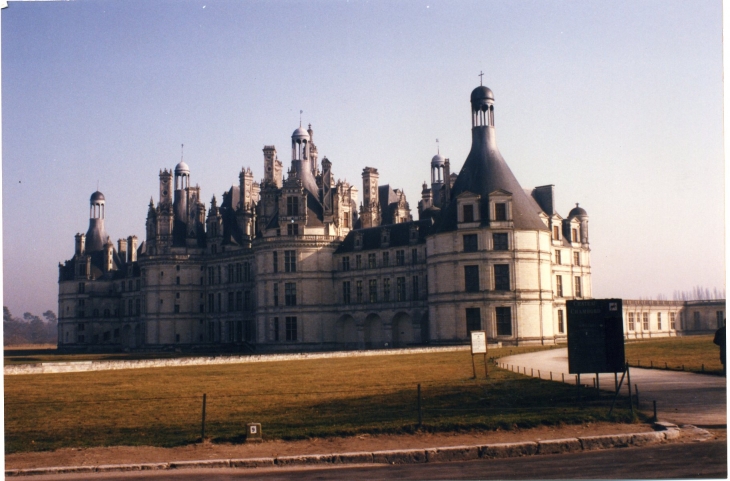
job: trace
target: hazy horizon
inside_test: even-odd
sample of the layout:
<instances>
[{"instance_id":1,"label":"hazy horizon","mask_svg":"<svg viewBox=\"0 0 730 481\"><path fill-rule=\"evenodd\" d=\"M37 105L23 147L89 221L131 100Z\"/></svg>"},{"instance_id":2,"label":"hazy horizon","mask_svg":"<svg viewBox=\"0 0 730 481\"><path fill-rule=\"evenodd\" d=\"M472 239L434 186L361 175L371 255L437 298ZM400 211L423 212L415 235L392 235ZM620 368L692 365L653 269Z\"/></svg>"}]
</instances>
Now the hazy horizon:
<instances>
[{"instance_id":1,"label":"hazy horizon","mask_svg":"<svg viewBox=\"0 0 730 481\"><path fill-rule=\"evenodd\" d=\"M496 132L501 153L524 189L554 183L558 213L565 218L577 202L589 213L593 297L654 298L696 288L725 289L725 232L721 1L609 2L506 1L320 2L135 1L13 2L1 10L3 141L3 301L15 316L57 309L58 264L74 256L74 234L88 230L89 196L98 188L106 196L106 229L113 240L135 234L142 242L150 196L158 201L158 170L173 168L180 160L182 143L193 185L200 184L205 205L237 182L241 168L250 167L257 181L263 177L263 145L275 145L286 170L290 164L290 134L300 123L312 126L320 160L329 158L335 176L361 187L361 170L367 166L379 169L380 183L405 190L415 220L422 182L430 182L430 159L438 149L458 172L471 148L469 95L481 80L494 91Z\"/></svg>"}]
</instances>

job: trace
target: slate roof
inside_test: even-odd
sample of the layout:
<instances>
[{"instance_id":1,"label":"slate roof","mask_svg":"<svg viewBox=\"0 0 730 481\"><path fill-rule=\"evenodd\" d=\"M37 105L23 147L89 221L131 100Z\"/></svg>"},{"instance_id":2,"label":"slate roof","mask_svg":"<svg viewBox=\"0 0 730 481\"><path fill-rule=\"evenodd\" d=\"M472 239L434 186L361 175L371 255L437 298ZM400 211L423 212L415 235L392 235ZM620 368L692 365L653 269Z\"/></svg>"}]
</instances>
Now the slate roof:
<instances>
[{"instance_id":1,"label":"slate roof","mask_svg":"<svg viewBox=\"0 0 730 481\"><path fill-rule=\"evenodd\" d=\"M412 245L410 241L410 236L411 226L415 226L418 231L417 241L413 244L422 244L426 242L426 236L431 233L432 223L430 219L424 220L378 226L372 228L351 230L336 251L335 254L347 253L355 251L355 237L362 234L362 248L357 250L360 251L385 248L382 241L383 238L382 231L388 229L390 232L388 248Z\"/></svg>"},{"instance_id":2,"label":"slate roof","mask_svg":"<svg viewBox=\"0 0 730 481\"><path fill-rule=\"evenodd\" d=\"M457 229L457 204L455 200L458 195L468 191L481 196L480 207L480 216L482 220L482 225L489 225L488 195L497 190L507 191L512 194L512 214L513 224L516 229L541 230L548 230L539 216L540 208L531 196L525 193L498 150L496 143L494 128L485 126L472 128L472 145L471 150L451 190L450 204L443 214L440 231L451 231Z\"/></svg>"}]
</instances>

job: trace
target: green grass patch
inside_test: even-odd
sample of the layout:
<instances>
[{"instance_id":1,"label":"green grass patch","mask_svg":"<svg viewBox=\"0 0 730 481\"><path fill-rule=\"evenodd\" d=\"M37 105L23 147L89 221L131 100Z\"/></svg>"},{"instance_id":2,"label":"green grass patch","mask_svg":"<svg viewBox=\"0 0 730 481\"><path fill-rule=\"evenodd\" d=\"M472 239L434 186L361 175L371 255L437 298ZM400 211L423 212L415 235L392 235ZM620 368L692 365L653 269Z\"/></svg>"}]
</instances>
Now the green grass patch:
<instances>
[{"instance_id":1,"label":"green grass patch","mask_svg":"<svg viewBox=\"0 0 730 481\"><path fill-rule=\"evenodd\" d=\"M722 374L722 365L719 358L719 347L713 343L713 335L705 335L701 336L687 336L627 342L625 348L626 358L630 365L645 368L651 367L660 369L683 370L693 372L702 372L716 374Z\"/></svg>"},{"instance_id":2,"label":"green grass patch","mask_svg":"<svg viewBox=\"0 0 730 481\"><path fill-rule=\"evenodd\" d=\"M608 420L609 397L596 401L593 390L583 391L583 403L577 406L575 386L526 377L490 366L490 380L473 380L469 351L209 366L145 369L5 377L5 431L6 453L76 447L123 445L173 446L195 442L200 438L202 395L207 393L206 436L215 441L242 441L246 422L262 422L265 439L295 439L369 433L391 433L485 429L503 429L612 420L629 423L633 420L624 401ZM417 427L417 384L421 384L423 426ZM489 351L495 357L509 354L510 348ZM512 348L512 354L534 349Z\"/></svg>"}]
</instances>

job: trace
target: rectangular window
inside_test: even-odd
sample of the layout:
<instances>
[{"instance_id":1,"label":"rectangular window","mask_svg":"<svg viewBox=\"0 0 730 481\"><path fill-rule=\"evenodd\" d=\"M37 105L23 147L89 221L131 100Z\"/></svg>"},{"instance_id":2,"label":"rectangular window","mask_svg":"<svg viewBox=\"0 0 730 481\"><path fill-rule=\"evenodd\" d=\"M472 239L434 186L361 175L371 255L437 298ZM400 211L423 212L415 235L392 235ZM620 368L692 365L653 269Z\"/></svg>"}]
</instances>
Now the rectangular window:
<instances>
[{"instance_id":1,"label":"rectangular window","mask_svg":"<svg viewBox=\"0 0 730 481\"><path fill-rule=\"evenodd\" d=\"M553 240L559 240L560 238L560 234L559 236L560 231L559 226L553 226Z\"/></svg>"},{"instance_id":2,"label":"rectangular window","mask_svg":"<svg viewBox=\"0 0 730 481\"><path fill-rule=\"evenodd\" d=\"M675 312L671 312L669 313L670 323L670 329L675 330L676 330L676 314Z\"/></svg>"},{"instance_id":3,"label":"rectangular window","mask_svg":"<svg viewBox=\"0 0 730 481\"><path fill-rule=\"evenodd\" d=\"M273 272L276 273L279 271L278 266L278 253L279 252L275 251L273 253Z\"/></svg>"},{"instance_id":4,"label":"rectangular window","mask_svg":"<svg viewBox=\"0 0 730 481\"><path fill-rule=\"evenodd\" d=\"M493 236L493 250L498 251L504 251L508 250L508 233L494 233Z\"/></svg>"},{"instance_id":5,"label":"rectangular window","mask_svg":"<svg viewBox=\"0 0 730 481\"><path fill-rule=\"evenodd\" d=\"M296 287L296 283L285 283L285 306L297 306Z\"/></svg>"},{"instance_id":6,"label":"rectangular window","mask_svg":"<svg viewBox=\"0 0 730 481\"><path fill-rule=\"evenodd\" d=\"M473 222L474 220L474 210L473 205L464 205L463 208L463 222Z\"/></svg>"},{"instance_id":7,"label":"rectangular window","mask_svg":"<svg viewBox=\"0 0 730 481\"><path fill-rule=\"evenodd\" d=\"M236 311L240 311L244 309L243 308L242 291L237 291L236 294Z\"/></svg>"},{"instance_id":8,"label":"rectangular window","mask_svg":"<svg viewBox=\"0 0 730 481\"><path fill-rule=\"evenodd\" d=\"M298 224L293 224L289 223L291 224L287 224L287 235L294 236L298 236L299 234Z\"/></svg>"},{"instance_id":9,"label":"rectangular window","mask_svg":"<svg viewBox=\"0 0 730 481\"><path fill-rule=\"evenodd\" d=\"M642 322L642 329L646 331L650 330L649 323L649 314L647 313L643 313Z\"/></svg>"},{"instance_id":10,"label":"rectangular window","mask_svg":"<svg viewBox=\"0 0 730 481\"><path fill-rule=\"evenodd\" d=\"M509 265L499 264L494 265L494 272L495 280L494 289L497 291L510 291L510 282Z\"/></svg>"},{"instance_id":11,"label":"rectangular window","mask_svg":"<svg viewBox=\"0 0 730 481\"><path fill-rule=\"evenodd\" d=\"M464 266L465 292L477 292L480 290L479 275L479 270L478 266L474 265L475 266Z\"/></svg>"},{"instance_id":12,"label":"rectangular window","mask_svg":"<svg viewBox=\"0 0 730 481\"><path fill-rule=\"evenodd\" d=\"M221 284L222 282L222 271L221 266L217 266L217 284Z\"/></svg>"},{"instance_id":13,"label":"rectangular window","mask_svg":"<svg viewBox=\"0 0 730 481\"><path fill-rule=\"evenodd\" d=\"M246 290L245 292L244 290L244 309L245 311L249 311L253 310L253 306L251 298L251 291Z\"/></svg>"},{"instance_id":14,"label":"rectangular window","mask_svg":"<svg viewBox=\"0 0 730 481\"><path fill-rule=\"evenodd\" d=\"M635 329L635 319L634 314L633 312L629 312L628 315L628 327L629 331L634 331Z\"/></svg>"},{"instance_id":15,"label":"rectangular window","mask_svg":"<svg viewBox=\"0 0 730 481\"><path fill-rule=\"evenodd\" d=\"M564 311L562 310L558 310L558 331L559 333L563 333L565 332L564 319Z\"/></svg>"},{"instance_id":16,"label":"rectangular window","mask_svg":"<svg viewBox=\"0 0 730 481\"><path fill-rule=\"evenodd\" d=\"M210 285L214 285L215 281L215 271L214 267L209 267L208 270L208 284Z\"/></svg>"},{"instance_id":17,"label":"rectangular window","mask_svg":"<svg viewBox=\"0 0 730 481\"><path fill-rule=\"evenodd\" d=\"M388 267L389 265L389 252L387 251L382 253L382 266L384 267Z\"/></svg>"},{"instance_id":18,"label":"rectangular window","mask_svg":"<svg viewBox=\"0 0 730 481\"><path fill-rule=\"evenodd\" d=\"M286 250L285 253L285 272L297 272L296 257L296 251L292 250Z\"/></svg>"},{"instance_id":19,"label":"rectangular window","mask_svg":"<svg viewBox=\"0 0 730 481\"><path fill-rule=\"evenodd\" d=\"M228 283L232 283L236 280L234 278L235 272L235 268L233 264L228 264L227 267L227 281Z\"/></svg>"},{"instance_id":20,"label":"rectangular window","mask_svg":"<svg viewBox=\"0 0 730 481\"><path fill-rule=\"evenodd\" d=\"M343 304L350 304L351 302L351 290L350 281L344 281L343 284Z\"/></svg>"},{"instance_id":21,"label":"rectangular window","mask_svg":"<svg viewBox=\"0 0 730 481\"><path fill-rule=\"evenodd\" d=\"M286 327L285 325L286 331L286 341L296 341L298 337L297 328L297 317L286 317L285 319Z\"/></svg>"},{"instance_id":22,"label":"rectangular window","mask_svg":"<svg viewBox=\"0 0 730 481\"><path fill-rule=\"evenodd\" d=\"M561 252L560 250L556 250L555 253L555 262L557 265L561 265L562 263Z\"/></svg>"},{"instance_id":23,"label":"rectangular window","mask_svg":"<svg viewBox=\"0 0 730 481\"><path fill-rule=\"evenodd\" d=\"M295 196L288 196L287 199L287 216L299 216L299 198Z\"/></svg>"},{"instance_id":24,"label":"rectangular window","mask_svg":"<svg viewBox=\"0 0 730 481\"><path fill-rule=\"evenodd\" d=\"M419 292L419 277L417 276L413 276L412 279L412 299L417 301L420 297Z\"/></svg>"},{"instance_id":25,"label":"rectangular window","mask_svg":"<svg viewBox=\"0 0 730 481\"><path fill-rule=\"evenodd\" d=\"M478 238L477 234L468 234L463 236L463 252L474 252L478 251Z\"/></svg>"},{"instance_id":26,"label":"rectangular window","mask_svg":"<svg viewBox=\"0 0 730 481\"><path fill-rule=\"evenodd\" d=\"M375 253L371 253L369 254L368 255L368 268L371 269L376 267L376 255Z\"/></svg>"},{"instance_id":27,"label":"rectangular window","mask_svg":"<svg viewBox=\"0 0 730 481\"><path fill-rule=\"evenodd\" d=\"M79 325L78 323L77 330L80 331L84 331L85 329L85 324L81 323Z\"/></svg>"},{"instance_id":28,"label":"rectangular window","mask_svg":"<svg viewBox=\"0 0 730 481\"><path fill-rule=\"evenodd\" d=\"M404 250L397 250L396 253L396 264L397 266L401 266L405 264L405 261Z\"/></svg>"},{"instance_id":29,"label":"rectangular window","mask_svg":"<svg viewBox=\"0 0 730 481\"><path fill-rule=\"evenodd\" d=\"M250 282L251 280L251 266L249 262L245 262L243 265L243 278L245 282Z\"/></svg>"},{"instance_id":30,"label":"rectangular window","mask_svg":"<svg viewBox=\"0 0 730 481\"><path fill-rule=\"evenodd\" d=\"M279 303L279 292L278 283L274 283L273 286L273 305L278 307Z\"/></svg>"},{"instance_id":31,"label":"rectangular window","mask_svg":"<svg viewBox=\"0 0 730 481\"><path fill-rule=\"evenodd\" d=\"M480 308L466 308L466 322L467 336L473 331L481 330L481 317Z\"/></svg>"},{"instance_id":32,"label":"rectangular window","mask_svg":"<svg viewBox=\"0 0 730 481\"><path fill-rule=\"evenodd\" d=\"M662 329L662 321L661 312L660 312L658 313L657 314L657 330L661 331Z\"/></svg>"},{"instance_id":33,"label":"rectangular window","mask_svg":"<svg viewBox=\"0 0 730 481\"><path fill-rule=\"evenodd\" d=\"M362 281L357 280L359 281L356 281L356 299L357 303L362 303L363 301L363 290Z\"/></svg>"},{"instance_id":34,"label":"rectangular window","mask_svg":"<svg viewBox=\"0 0 730 481\"><path fill-rule=\"evenodd\" d=\"M396 280L396 289L397 301L405 301L406 299L406 290L405 277L398 277Z\"/></svg>"},{"instance_id":35,"label":"rectangular window","mask_svg":"<svg viewBox=\"0 0 730 481\"><path fill-rule=\"evenodd\" d=\"M85 282L84 284L83 282L78 284L78 293L85 293Z\"/></svg>"},{"instance_id":36,"label":"rectangular window","mask_svg":"<svg viewBox=\"0 0 730 481\"><path fill-rule=\"evenodd\" d=\"M208 338L209 342L214 342L215 338L215 323L213 322L209 322L208 325Z\"/></svg>"},{"instance_id":37,"label":"rectangular window","mask_svg":"<svg viewBox=\"0 0 730 481\"><path fill-rule=\"evenodd\" d=\"M208 297L208 312L211 313L215 312L215 297L213 293L210 293Z\"/></svg>"},{"instance_id":38,"label":"rectangular window","mask_svg":"<svg viewBox=\"0 0 730 481\"><path fill-rule=\"evenodd\" d=\"M580 298L582 297L581 278L580 276L576 276L574 279L575 289L575 296L576 298Z\"/></svg>"},{"instance_id":39,"label":"rectangular window","mask_svg":"<svg viewBox=\"0 0 730 481\"><path fill-rule=\"evenodd\" d=\"M356 269L362 269L362 256L360 255L356 255Z\"/></svg>"},{"instance_id":40,"label":"rectangular window","mask_svg":"<svg viewBox=\"0 0 730 481\"><path fill-rule=\"evenodd\" d=\"M343 227L345 228L349 228L349 214L348 212L344 212L343 215Z\"/></svg>"},{"instance_id":41,"label":"rectangular window","mask_svg":"<svg viewBox=\"0 0 730 481\"><path fill-rule=\"evenodd\" d=\"M390 301L390 278L384 278L383 281L383 300L386 302Z\"/></svg>"},{"instance_id":42,"label":"rectangular window","mask_svg":"<svg viewBox=\"0 0 730 481\"><path fill-rule=\"evenodd\" d=\"M579 242L578 235L578 230L576 229L572 229L572 242Z\"/></svg>"},{"instance_id":43,"label":"rectangular window","mask_svg":"<svg viewBox=\"0 0 730 481\"><path fill-rule=\"evenodd\" d=\"M141 313L141 301L140 299L136 299L135 304L136 304L135 307L136 314L138 317Z\"/></svg>"},{"instance_id":44,"label":"rectangular window","mask_svg":"<svg viewBox=\"0 0 730 481\"><path fill-rule=\"evenodd\" d=\"M573 257L574 265L579 266L581 265L580 260L580 253L579 251L575 251L573 254Z\"/></svg>"},{"instance_id":45,"label":"rectangular window","mask_svg":"<svg viewBox=\"0 0 730 481\"><path fill-rule=\"evenodd\" d=\"M418 262L418 249L412 249L412 264L417 264Z\"/></svg>"},{"instance_id":46,"label":"rectangular window","mask_svg":"<svg viewBox=\"0 0 730 481\"><path fill-rule=\"evenodd\" d=\"M723 311L716 311L716 314L717 328L721 328L723 325L724 315Z\"/></svg>"},{"instance_id":47,"label":"rectangular window","mask_svg":"<svg viewBox=\"0 0 730 481\"><path fill-rule=\"evenodd\" d=\"M563 289L562 276L557 274L556 279L556 296L559 297L563 297Z\"/></svg>"},{"instance_id":48,"label":"rectangular window","mask_svg":"<svg viewBox=\"0 0 730 481\"><path fill-rule=\"evenodd\" d=\"M495 307L496 314L496 318L497 336L512 336L511 307Z\"/></svg>"},{"instance_id":49,"label":"rectangular window","mask_svg":"<svg viewBox=\"0 0 730 481\"><path fill-rule=\"evenodd\" d=\"M343 271L349 271L350 269L350 260L349 256L346 256L342 258L342 265Z\"/></svg>"},{"instance_id":50,"label":"rectangular window","mask_svg":"<svg viewBox=\"0 0 730 481\"><path fill-rule=\"evenodd\" d=\"M227 311L230 312L234 311L234 292L228 292L228 306Z\"/></svg>"},{"instance_id":51,"label":"rectangular window","mask_svg":"<svg viewBox=\"0 0 730 481\"><path fill-rule=\"evenodd\" d=\"M279 341L280 337L279 332L279 320L278 316L273 318L274 336L274 341Z\"/></svg>"},{"instance_id":52,"label":"rectangular window","mask_svg":"<svg viewBox=\"0 0 730 481\"><path fill-rule=\"evenodd\" d=\"M372 279L370 280L369 281L369 303L373 303L377 302L377 281L376 279Z\"/></svg>"},{"instance_id":53,"label":"rectangular window","mask_svg":"<svg viewBox=\"0 0 730 481\"><path fill-rule=\"evenodd\" d=\"M218 293L217 300L218 300L217 307L218 312L222 312L222 293Z\"/></svg>"},{"instance_id":54,"label":"rectangular window","mask_svg":"<svg viewBox=\"0 0 730 481\"><path fill-rule=\"evenodd\" d=\"M241 282L242 278L242 265L243 264L237 263L235 267L235 282Z\"/></svg>"},{"instance_id":55,"label":"rectangular window","mask_svg":"<svg viewBox=\"0 0 730 481\"><path fill-rule=\"evenodd\" d=\"M506 205L505 203L495 203L495 220L498 221L507 221Z\"/></svg>"}]
</instances>

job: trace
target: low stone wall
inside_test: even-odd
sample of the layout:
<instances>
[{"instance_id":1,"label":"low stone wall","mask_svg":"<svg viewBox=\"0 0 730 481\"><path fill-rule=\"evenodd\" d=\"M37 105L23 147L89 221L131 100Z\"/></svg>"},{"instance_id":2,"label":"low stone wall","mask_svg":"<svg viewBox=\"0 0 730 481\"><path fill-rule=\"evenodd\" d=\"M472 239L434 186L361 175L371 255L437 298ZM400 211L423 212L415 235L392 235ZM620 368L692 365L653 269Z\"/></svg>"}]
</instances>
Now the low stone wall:
<instances>
[{"instance_id":1,"label":"low stone wall","mask_svg":"<svg viewBox=\"0 0 730 481\"><path fill-rule=\"evenodd\" d=\"M310 353L284 354L271 354L236 356L197 357L169 359L119 360L111 361L95 361L57 362L34 364L13 365L4 367L5 376L12 375L43 374L112 370L207 365L235 364L333 358L361 357L391 355L401 355L436 352L466 351L471 348L467 345L460 346L426 347L420 348L386 349L366 351L345 351Z\"/></svg>"}]
</instances>

